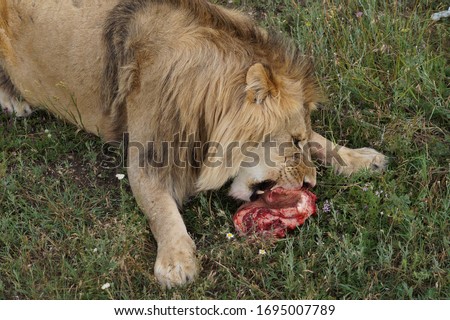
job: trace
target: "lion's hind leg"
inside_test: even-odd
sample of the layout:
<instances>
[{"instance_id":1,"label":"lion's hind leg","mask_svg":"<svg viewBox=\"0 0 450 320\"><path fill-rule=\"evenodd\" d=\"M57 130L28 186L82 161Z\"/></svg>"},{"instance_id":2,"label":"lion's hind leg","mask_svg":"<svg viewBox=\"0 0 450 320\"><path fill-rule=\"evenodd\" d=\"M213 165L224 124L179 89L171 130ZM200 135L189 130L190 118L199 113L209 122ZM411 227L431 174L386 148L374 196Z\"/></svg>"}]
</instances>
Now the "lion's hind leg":
<instances>
[{"instance_id":1,"label":"lion's hind leg","mask_svg":"<svg viewBox=\"0 0 450 320\"><path fill-rule=\"evenodd\" d=\"M30 105L25 101L21 99L19 94L4 71L0 67L0 101L1 109L5 112L16 116L21 117L29 116L32 112Z\"/></svg>"}]
</instances>

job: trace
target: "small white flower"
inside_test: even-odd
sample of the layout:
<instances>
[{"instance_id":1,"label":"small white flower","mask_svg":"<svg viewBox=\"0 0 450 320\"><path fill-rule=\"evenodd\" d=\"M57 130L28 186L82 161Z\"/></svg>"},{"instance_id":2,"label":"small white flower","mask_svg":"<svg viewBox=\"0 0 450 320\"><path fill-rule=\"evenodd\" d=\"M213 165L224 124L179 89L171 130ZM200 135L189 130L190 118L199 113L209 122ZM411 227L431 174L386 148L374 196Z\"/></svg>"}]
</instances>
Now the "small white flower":
<instances>
[{"instance_id":1,"label":"small white flower","mask_svg":"<svg viewBox=\"0 0 450 320\"><path fill-rule=\"evenodd\" d=\"M378 197L381 197L384 192L383 190L378 190L380 191L375 191L375 195Z\"/></svg>"},{"instance_id":2,"label":"small white flower","mask_svg":"<svg viewBox=\"0 0 450 320\"><path fill-rule=\"evenodd\" d=\"M106 283L100 288L103 290L109 289L111 286L111 284L110 283Z\"/></svg>"},{"instance_id":3,"label":"small white flower","mask_svg":"<svg viewBox=\"0 0 450 320\"><path fill-rule=\"evenodd\" d=\"M53 137L52 136L50 133L46 136L49 138Z\"/></svg>"},{"instance_id":4,"label":"small white flower","mask_svg":"<svg viewBox=\"0 0 450 320\"><path fill-rule=\"evenodd\" d=\"M262 249L259 250L259 255L266 255L267 254L266 250Z\"/></svg>"},{"instance_id":5,"label":"small white flower","mask_svg":"<svg viewBox=\"0 0 450 320\"><path fill-rule=\"evenodd\" d=\"M50 132L48 131L50 130L46 129L43 131L47 134Z\"/></svg>"},{"instance_id":6,"label":"small white flower","mask_svg":"<svg viewBox=\"0 0 450 320\"><path fill-rule=\"evenodd\" d=\"M227 233L226 236L228 240L230 240L234 238L234 235L231 233Z\"/></svg>"},{"instance_id":7,"label":"small white flower","mask_svg":"<svg viewBox=\"0 0 450 320\"><path fill-rule=\"evenodd\" d=\"M98 249L99 248L94 248L93 251L95 253L97 253Z\"/></svg>"},{"instance_id":8,"label":"small white flower","mask_svg":"<svg viewBox=\"0 0 450 320\"><path fill-rule=\"evenodd\" d=\"M116 174L116 178L119 180L123 180L125 177L125 175L123 174Z\"/></svg>"}]
</instances>

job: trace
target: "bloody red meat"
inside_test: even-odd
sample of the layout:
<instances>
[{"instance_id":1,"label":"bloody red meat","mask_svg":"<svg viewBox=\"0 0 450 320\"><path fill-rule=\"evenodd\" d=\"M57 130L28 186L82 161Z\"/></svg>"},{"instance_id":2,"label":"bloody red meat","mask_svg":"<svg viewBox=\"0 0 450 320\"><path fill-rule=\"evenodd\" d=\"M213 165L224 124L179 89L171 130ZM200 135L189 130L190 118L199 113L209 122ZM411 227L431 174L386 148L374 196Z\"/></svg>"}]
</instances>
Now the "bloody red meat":
<instances>
[{"instance_id":1,"label":"bloody red meat","mask_svg":"<svg viewBox=\"0 0 450 320\"><path fill-rule=\"evenodd\" d=\"M307 218L316 213L316 196L310 191L306 189L289 190L278 187L272 190L264 192L256 201L249 202L241 206L233 217L234 224L236 229L240 235L246 235L254 233L258 233L279 238L285 237L287 231L294 229L304 223Z\"/></svg>"}]
</instances>

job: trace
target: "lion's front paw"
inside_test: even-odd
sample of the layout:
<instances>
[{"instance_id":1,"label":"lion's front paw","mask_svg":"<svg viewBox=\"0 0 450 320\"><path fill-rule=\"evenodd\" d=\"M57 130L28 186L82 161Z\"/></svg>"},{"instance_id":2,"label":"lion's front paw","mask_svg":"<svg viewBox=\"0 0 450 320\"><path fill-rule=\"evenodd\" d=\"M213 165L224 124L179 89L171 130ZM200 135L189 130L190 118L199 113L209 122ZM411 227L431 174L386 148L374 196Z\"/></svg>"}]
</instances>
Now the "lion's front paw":
<instances>
[{"instance_id":1,"label":"lion's front paw","mask_svg":"<svg viewBox=\"0 0 450 320\"><path fill-rule=\"evenodd\" d=\"M199 271L198 262L195 253L195 245L191 239L189 237L183 238L177 241L175 240L165 245L158 245L158 253L155 265L155 275L159 283L165 288L171 288L177 286L183 285L194 280Z\"/></svg>"},{"instance_id":2,"label":"lion's front paw","mask_svg":"<svg viewBox=\"0 0 450 320\"><path fill-rule=\"evenodd\" d=\"M387 157L373 149L369 148L361 148L359 149L347 149L340 155L343 161L343 163L336 167L336 171L342 174L349 175L360 170L364 169L368 169L372 171L379 172L384 170L388 162Z\"/></svg>"}]
</instances>

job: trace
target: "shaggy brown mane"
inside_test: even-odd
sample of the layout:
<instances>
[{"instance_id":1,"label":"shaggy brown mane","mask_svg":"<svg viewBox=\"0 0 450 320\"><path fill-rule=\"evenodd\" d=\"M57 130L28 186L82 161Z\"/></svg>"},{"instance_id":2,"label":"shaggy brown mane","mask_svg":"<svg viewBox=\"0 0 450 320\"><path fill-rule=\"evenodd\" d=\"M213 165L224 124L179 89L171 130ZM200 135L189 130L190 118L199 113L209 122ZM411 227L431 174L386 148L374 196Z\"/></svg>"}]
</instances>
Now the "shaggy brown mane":
<instances>
[{"instance_id":1,"label":"shaggy brown mane","mask_svg":"<svg viewBox=\"0 0 450 320\"><path fill-rule=\"evenodd\" d=\"M202 0L122 0L109 14L104 31L104 41L106 45L105 66L102 81L102 97L105 115L109 118L110 123L104 131L104 139L109 140L118 140L126 129L126 96L132 90L134 78L133 70L136 56L134 49L127 44L131 25L136 14L151 5L168 5L183 9L191 13L192 20L205 27L221 31L236 40L253 46L253 62L262 62L269 71L275 70L294 80L303 79L305 85L303 89L305 105L318 101L320 96L315 79L313 66L309 59L304 56L297 46L291 41L285 38L277 31L268 32L258 27L255 22L248 17L241 15L233 15L231 11ZM119 74L121 69L126 69L124 76ZM128 88L120 88L121 84Z\"/></svg>"},{"instance_id":2,"label":"shaggy brown mane","mask_svg":"<svg viewBox=\"0 0 450 320\"><path fill-rule=\"evenodd\" d=\"M125 43L128 37L130 24L135 14L152 1L147 0L122 0L109 14L104 29L103 39L106 46L105 55L105 65L102 80L101 92L104 114L110 119L109 128L105 128L104 138L108 141L119 141L123 132L126 131L126 126L127 118L126 114L125 97L119 95L119 69L134 60L134 51L128 49Z\"/></svg>"}]
</instances>

